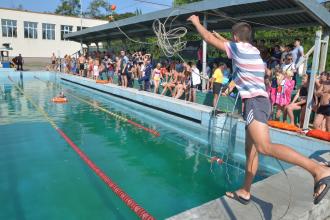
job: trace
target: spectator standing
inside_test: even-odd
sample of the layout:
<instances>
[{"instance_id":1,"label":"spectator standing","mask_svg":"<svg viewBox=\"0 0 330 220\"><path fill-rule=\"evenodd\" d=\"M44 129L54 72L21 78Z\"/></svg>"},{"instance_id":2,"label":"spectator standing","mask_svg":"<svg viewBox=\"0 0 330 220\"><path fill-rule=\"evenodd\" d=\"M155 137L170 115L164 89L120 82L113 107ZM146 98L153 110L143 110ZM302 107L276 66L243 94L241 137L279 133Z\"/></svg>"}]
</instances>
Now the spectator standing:
<instances>
[{"instance_id":1,"label":"spectator standing","mask_svg":"<svg viewBox=\"0 0 330 220\"><path fill-rule=\"evenodd\" d=\"M159 92L158 90L160 82L161 78L162 80L161 69L161 65L159 62L156 66L156 67L153 71L153 78L152 76L154 83L154 93L158 93Z\"/></svg>"},{"instance_id":2,"label":"spectator standing","mask_svg":"<svg viewBox=\"0 0 330 220\"><path fill-rule=\"evenodd\" d=\"M19 55L16 59L17 63L17 70L19 70L23 71L23 68L24 60L23 58L20 53Z\"/></svg>"},{"instance_id":3,"label":"spectator standing","mask_svg":"<svg viewBox=\"0 0 330 220\"><path fill-rule=\"evenodd\" d=\"M86 60L84 55L82 53L79 57L79 75L82 76L84 75L85 65Z\"/></svg>"},{"instance_id":4,"label":"spectator standing","mask_svg":"<svg viewBox=\"0 0 330 220\"><path fill-rule=\"evenodd\" d=\"M214 95L213 100L213 107L215 107L217 103L216 103L221 92L223 80L223 74L220 67L218 63L215 63L214 66L215 67L214 72L211 79L210 78L210 83L212 83L213 95Z\"/></svg>"},{"instance_id":5,"label":"spectator standing","mask_svg":"<svg viewBox=\"0 0 330 220\"><path fill-rule=\"evenodd\" d=\"M313 125L315 129L324 130L330 132L330 72L324 72L320 74L320 78L317 83L319 84L318 88L315 93L315 95L317 98L317 109L316 114Z\"/></svg>"},{"instance_id":6,"label":"spectator standing","mask_svg":"<svg viewBox=\"0 0 330 220\"><path fill-rule=\"evenodd\" d=\"M128 57L126 56L125 51L124 52L122 49L121 54L120 70L122 86L125 87L127 87L128 83L127 78L127 65L129 61Z\"/></svg>"},{"instance_id":7,"label":"spectator standing","mask_svg":"<svg viewBox=\"0 0 330 220\"><path fill-rule=\"evenodd\" d=\"M56 62L56 58L55 53L52 53L51 60L51 70L55 70Z\"/></svg>"},{"instance_id":8,"label":"spectator standing","mask_svg":"<svg viewBox=\"0 0 330 220\"><path fill-rule=\"evenodd\" d=\"M139 79L138 82L140 86L140 90L143 90L143 87L142 82L144 82L144 89L145 91L149 91L150 87L150 79L152 72L152 68L151 61L150 59L146 59L145 62L144 76Z\"/></svg>"},{"instance_id":9,"label":"spectator standing","mask_svg":"<svg viewBox=\"0 0 330 220\"><path fill-rule=\"evenodd\" d=\"M198 87L201 83L200 71L199 70L194 62L189 63L189 64L191 67L191 83L190 100L192 102L196 102L196 91Z\"/></svg>"},{"instance_id":10,"label":"spectator standing","mask_svg":"<svg viewBox=\"0 0 330 220\"><path fill-rule=\"evenodd\" d=\"M273 68L274 68L279 65L280 65L281 61L281 57L282 53L280 49L280 47L281 46L277 45L275 46L270 59L271 63L270 67Z\"/></svg>"},{"instance_id":11,"label":"spectator standing","mask_svg":"<svg viewBox=\"0 0 330 220\"><path fill-rule=\"evenodd\" d=\"M293 60L294 65L295 63L296 69L294 77L295 83L297 80L297 74L302 75L303 69L303 65L301 65L298 67L297 65L300 60L304 55L304 49L302 45L301 47L301 40L299 39L295 39L294 43L294 47L292 51L291 52Z\"/></svg>"}]
</instances>

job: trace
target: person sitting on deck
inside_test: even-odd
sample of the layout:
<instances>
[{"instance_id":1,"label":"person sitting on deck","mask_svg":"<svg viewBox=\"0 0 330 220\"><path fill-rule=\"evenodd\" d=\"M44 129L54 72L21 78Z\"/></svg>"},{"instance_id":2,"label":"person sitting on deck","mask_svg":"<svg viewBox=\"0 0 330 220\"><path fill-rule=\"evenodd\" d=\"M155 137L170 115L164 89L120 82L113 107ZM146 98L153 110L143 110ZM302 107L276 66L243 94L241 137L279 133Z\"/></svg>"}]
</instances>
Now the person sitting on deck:
<instances>
[{"instance_id":1,"label":"person sitting on deck","mask_svg":"<svg viewBox=\"0 0 330 220\"><path fill-rule=\"evenodd\" d=\"M290 122L290 124L294 125L294 113L292 113L296 110L301 110L300 117L300 127L302 127L303 126L305 113L306 107L306 102L308 93L309 77L306 73L302 77L302 84L300 88L297 92L294 98L290 104L285 107L284 115L283 118L285 122L288 114Z\"/></svg>"},{"instance_id":2,"label":"person sitting on deck","mask_svg":"<svg viewBox=\"0 0 330 220\"><path fill-rule=\"evenodd\" d=\"M175 70L175 66L173 64L168 67L170 69L166 71L165 74L164 80L162 86L163 86L163 90L161 94L162 95L166 95L167 91L169 90L172 95L173 93L173 89L174 89L176 85L177 73Z\"/></svg>"},{"instance_id":3,"label":"person sitting on deck","mask_svg":"<svg viewBox=\"0 0 330 220\"><path fill-rule=\"evenodd\" d=\"M258 168L258 153L264 154L289 163L302 167L311 174L314 180L314 204L318 204L324 197L330 188L330 168L320 164L304 156L285 145L272 143L269 131L268 122L269 115L271 110L268 95L265 89L264 79L265 71L265 67L260 55L259 50L250 44L251 40L252 30L251 26L247 23L243 22L236 23L232 28L233 41L229 41L225 39L218 39L201 24L198 16L193 15L188 18L205 41L215 47L225 52L229 58L233 59L235 76L234 80L237 88L244 103L244 118L246 121L246 133L245 152L247 157L244 184L242 188L234 192L227 192L226 195L230 198L235 199L244 204L248 204L251 199L251 187Z\"/></svg>"}]
</instances>

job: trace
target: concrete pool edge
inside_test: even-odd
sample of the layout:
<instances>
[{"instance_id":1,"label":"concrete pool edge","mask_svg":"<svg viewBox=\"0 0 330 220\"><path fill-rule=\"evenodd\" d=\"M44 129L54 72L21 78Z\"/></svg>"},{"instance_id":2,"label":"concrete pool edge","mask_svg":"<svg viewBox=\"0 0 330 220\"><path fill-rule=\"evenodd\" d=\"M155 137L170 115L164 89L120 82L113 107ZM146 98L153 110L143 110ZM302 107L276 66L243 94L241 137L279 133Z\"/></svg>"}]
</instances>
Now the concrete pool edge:
<instances>
[{"instance_id":1,"label":"concrete pool edge","mask_svg":"<svg viewBox=\"0 0 330 220\"><path fill-rule=\"evenodd\" d=\"M212 107L177 99L174 99L170 97L158 95L149 92L139 91L135 89L129 88L123 88L113 84L96 84L94 80L66 74L58 74L62 80L86 87L118 97L161 111L198 123L204 126L209 126L209 122L212 115L213 109Z\"/></svg>"},{"instance_id":2,"label":"concrete pool edge","mask_svg":"<svg viewBox=\"0 0 330 220\"><path fill-rule=\"evenodd\" d=\"M330 193L327 194L321 203L317 205L313 205L313 180L309 173L308 173L299 167L295 166L294 167L287 169L288 179L286 177L283 172L278 173L252 185L252 202L246 206L224 196L176 215L168 218L168 220L194 220L201 219L206 220L221 219L308 219L327 219L330 215ZM322 154L322 158L328 161L330 160L330 153ZM291 191L290 191L290 183L291 185Z\"/></svg>"}]
</instances>

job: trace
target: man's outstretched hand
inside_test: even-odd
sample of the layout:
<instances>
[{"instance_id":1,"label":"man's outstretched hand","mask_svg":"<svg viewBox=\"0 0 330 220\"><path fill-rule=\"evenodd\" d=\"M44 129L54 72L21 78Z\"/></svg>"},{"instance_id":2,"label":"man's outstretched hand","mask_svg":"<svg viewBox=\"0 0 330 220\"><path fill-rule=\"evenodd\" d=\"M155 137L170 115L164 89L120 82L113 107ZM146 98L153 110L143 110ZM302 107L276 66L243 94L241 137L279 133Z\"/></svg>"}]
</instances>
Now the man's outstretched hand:
<instances>
[{"instance_id":1,"label":"man's outstretched hand","mask_svg":"<svg viewBox=\"0 0 330 220\"><path fill-rule=\"evenodd\" d=\"M193 25L194 24L195 25L196 24L200 24L200 22L199 17L195 15L191 15L187 20L187 21L191 21Z\"/></svg>"}]
</instances>

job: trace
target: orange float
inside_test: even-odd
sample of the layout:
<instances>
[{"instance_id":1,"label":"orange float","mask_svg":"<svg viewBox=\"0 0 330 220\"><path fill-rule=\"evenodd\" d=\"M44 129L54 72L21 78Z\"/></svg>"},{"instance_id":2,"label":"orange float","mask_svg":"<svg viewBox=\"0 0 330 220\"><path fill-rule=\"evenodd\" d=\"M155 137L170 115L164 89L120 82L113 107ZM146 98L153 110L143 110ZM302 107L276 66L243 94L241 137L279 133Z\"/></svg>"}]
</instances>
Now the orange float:
<instances>
[{"instance_id":1,"label":"orange float","mask_svg":"<svg viewBox=\"0 0 330 220\"><path fill-rule=\"evenodd\" d=\"M112 11L116 10L116 5L111 5L110 8Z\"/></svg>"},{"instance_id":2,"label":"orange float","mask_svg":"<svg viewBox=\"0 0 330 220\"><path fill-rule=\"evenodd\" d=\"M52 99L52 102L57 103L66 103L68 101L67 98L64 98L56 97Z\"/></svg>"},{"instance_id":3,"label":"orange float","mask_svg":"<svg viewBox=\"0 0 330 220\"><path fill-rule=\"evenodd\" d=\"M323 140L328 141L330 142L330 132L319 130L309 130L306 134L307 136L312 137Z\"/></svg>"},{"instance_id":4,"label":"orange float","mask_svg":"<svg viewBox=\"0 0 330 220\"><path fill-rule=\"evenodd\" d=\"M280 129L285 130L296 132L300 131L302 130L294 125L289 124L284 122L276 121L271 121L273 120L269 121L268 120L268 125L272 127Z\"/></svg>"},{"instance_id":5,"label":"orange float","mask_svg":"<svg viewBox=\"0 0 330 220\"><path fill-rule=\"evenodd\" d=\"M106 80L96 80L96 83L101 84L107 84L109 82Z\"/></svg>"}]
</instances>

